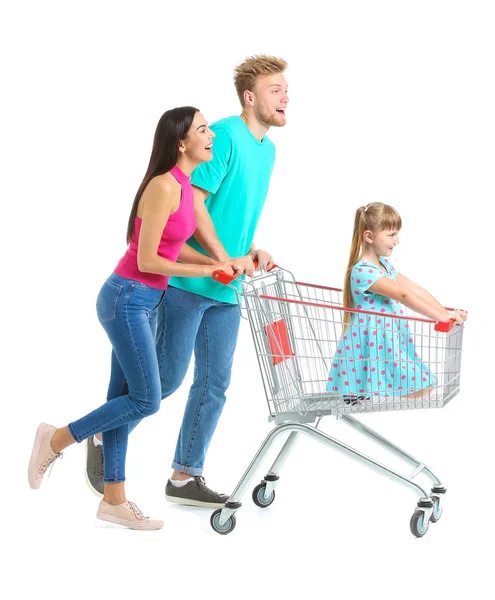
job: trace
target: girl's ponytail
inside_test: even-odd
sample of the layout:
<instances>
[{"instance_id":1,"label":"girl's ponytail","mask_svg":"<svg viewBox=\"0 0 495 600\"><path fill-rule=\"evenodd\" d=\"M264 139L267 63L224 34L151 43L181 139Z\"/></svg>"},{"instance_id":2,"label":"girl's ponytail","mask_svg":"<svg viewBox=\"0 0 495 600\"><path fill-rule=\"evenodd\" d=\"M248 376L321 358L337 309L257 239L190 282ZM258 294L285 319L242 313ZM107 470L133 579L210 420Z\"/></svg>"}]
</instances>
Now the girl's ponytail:
<instances>
[{"instance_id":1,"label":"girl's ponytail","mask_svg":"<svg viewBox=\"0 0 495 600\"><path fill-rule=\"evenodd\" d=\"M366 221L366 207L360 207L356 212L355 217L353 234L351 247L344 285L344 294L343 299L344 307L353 308L352 304L351 281L351 273L354 266L356 264L362 253L362 247L364 236ZM350 313L346 311L344 314L344 327L345 329L350 320Z\"/></svg>"}]
</instances>

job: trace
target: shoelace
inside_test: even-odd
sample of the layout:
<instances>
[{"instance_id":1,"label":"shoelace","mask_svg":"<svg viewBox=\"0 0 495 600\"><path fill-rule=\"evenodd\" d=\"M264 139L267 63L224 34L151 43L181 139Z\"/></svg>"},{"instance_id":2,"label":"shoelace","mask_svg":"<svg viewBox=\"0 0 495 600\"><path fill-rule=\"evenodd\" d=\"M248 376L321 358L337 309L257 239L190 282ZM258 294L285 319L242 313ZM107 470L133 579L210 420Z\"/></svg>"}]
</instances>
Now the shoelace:
<instances>
[{"instance_id":1,"label":"shoelace","mask_svg":"<svg viewBox=\"0 0 495 600\"><path fill-rule=\"evenodd\" d=\"M206 485L204 477L200 476L195 476L195 478L198 483L199 487L211 492L211 491Z\"/></svg>"},{"instance_id":2,"label":"shoelace","mask_svg":"<svg viewBox=\"0 0 495 600\"><path fill-rule=\"evenodd\" d=\"M43 475L46 471L49 466L52 465L50 470L48 474L48 477L50 477L53 467L55 460L59 458L61 459L63 458L63 454L62 452L58 454L53 453L49 455L42 465L39 471L39 475Z\"/></svg>"},{"instance_id":3,"label":"shoelace","mask_svg":"<svg viewBox=\"0 0 495 600\"><path fill-rule=\"evenodd\" d=\"M137 507L137 505L133 502L128 501L128 503L135 515L138 520L144 520L149 519L149 517L145 517L141 510Z\"/></svg>"},{"instance_id":4,"label":"shoelace","mask_svg":"<svg viewBox=\"0 0 495 600\"><path fill-rule=\"evenodd\" d=\"M217 493L212 490L206 485L205 480L203 476L195 476L195 479L198 481L198 485L213 496L221 496L222 494Z\"/></svg>"}]
</instances>

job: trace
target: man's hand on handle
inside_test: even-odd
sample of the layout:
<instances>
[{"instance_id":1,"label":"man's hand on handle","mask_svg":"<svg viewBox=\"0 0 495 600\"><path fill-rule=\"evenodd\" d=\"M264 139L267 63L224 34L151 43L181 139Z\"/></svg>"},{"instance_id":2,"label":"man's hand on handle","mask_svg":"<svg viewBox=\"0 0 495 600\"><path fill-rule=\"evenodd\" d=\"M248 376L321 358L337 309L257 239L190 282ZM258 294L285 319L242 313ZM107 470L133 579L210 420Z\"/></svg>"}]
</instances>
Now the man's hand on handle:
<instances>
[{"instance_id":1,"label":"man's hand on handle","mask_svg":"<svg viewBox=\"0 0 495 600\"><path fill-rule=\"evenodd\" d=\"M271 255L267 252L263 250L253 250L250 255L253 261L255 260L259 263L263 262L265 270L270 270L273 266L275 264Z\"/></svg>"}]
</instances>

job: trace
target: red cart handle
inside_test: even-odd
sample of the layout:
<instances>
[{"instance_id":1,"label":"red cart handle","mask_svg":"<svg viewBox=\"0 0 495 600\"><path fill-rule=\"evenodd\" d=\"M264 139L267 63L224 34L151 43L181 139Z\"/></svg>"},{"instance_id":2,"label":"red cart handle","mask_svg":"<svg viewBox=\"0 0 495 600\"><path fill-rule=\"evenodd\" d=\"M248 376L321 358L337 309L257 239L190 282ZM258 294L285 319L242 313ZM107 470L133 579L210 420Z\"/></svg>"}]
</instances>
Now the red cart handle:
<instances>
[{"instance_id":1,"label":"red cart handle","mask_svg":"<svg viewBox=\"0 0 495 600\"><path fill-rule=\"evenodd\" d=\"M221 270L217 270L213 272L212 277L215 280L224 285L228 285L233 281L237 279L237 275L229 275ZM259 262L256 260L252 262L257 270L259 266ZM274 264L268 271L271 271L278 266Z\"/></svg>"},{"instance_id":2,"label":"red cart handle","mask_svg":"<svg viewBox=\"0 0 495 600\"><path fill-rule=\"evenodd\" d=\"M447 333L448 332L453 328L455 321L455 319L450 319L449 321L443 322L437 322L434 327L435 331Z\"/></svg>"}]
</instances>

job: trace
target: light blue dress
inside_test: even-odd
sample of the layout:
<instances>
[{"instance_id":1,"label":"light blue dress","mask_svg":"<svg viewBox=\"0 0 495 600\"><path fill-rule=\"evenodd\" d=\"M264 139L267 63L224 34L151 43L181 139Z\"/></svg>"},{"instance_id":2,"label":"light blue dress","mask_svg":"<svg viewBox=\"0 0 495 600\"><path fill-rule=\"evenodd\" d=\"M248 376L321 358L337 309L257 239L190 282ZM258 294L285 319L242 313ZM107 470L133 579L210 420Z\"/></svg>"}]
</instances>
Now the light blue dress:
<instances>
[{"instance_id":1,"label":"light blue dress","mask_svg":"<svg viewBox=\"0 0 495 600\"><path fill-rule=\"evenodd\" d=\"M397 272L386 258L380 257L381 268L361 259L353 268L351 274L351 288L354 308L373 312L377 314L352 313L350 322L338 345L328 378L327 391L344 395L352 394L384 397L389 396L404 396L425 388L436 385L436 378L427 364L423 363L416 350L414 336L407 320L382 314L405 316L405 310L398 301L367 291L375 282L385 276L396 282Z\"/></svg>"}]
</instances>

